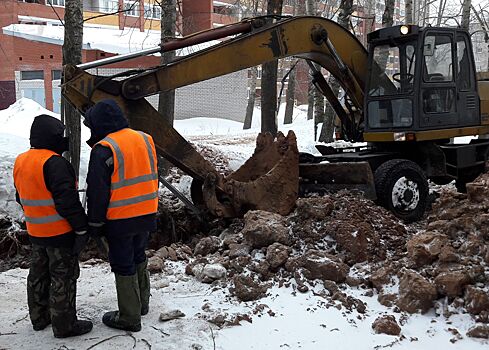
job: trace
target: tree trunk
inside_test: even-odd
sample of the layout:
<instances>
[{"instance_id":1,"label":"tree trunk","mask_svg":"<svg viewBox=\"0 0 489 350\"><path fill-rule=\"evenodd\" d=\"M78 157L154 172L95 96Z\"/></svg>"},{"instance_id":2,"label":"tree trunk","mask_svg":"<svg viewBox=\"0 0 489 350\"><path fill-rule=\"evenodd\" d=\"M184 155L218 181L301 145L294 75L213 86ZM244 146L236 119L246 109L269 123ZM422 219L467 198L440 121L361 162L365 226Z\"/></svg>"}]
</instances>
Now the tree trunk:
<instances>
[{"instance_id":1,"label":"tree trunk","mask_svg":"<svg viewBox=\"0 0 489 350\"><path fill-rule=\"evenodd\" d=\"M441 26L442 19L444 12L447 0L440 0L440 2L438 8L438 14L437 19L436 26Z\"/></svg>"},{"instance_id":2,"label":"tree trunk","mask_svg":"<svg viewBox=\"0 0 489 350\"><path fill-rule=\"evenodd\" d=\"M252 124L252 118L255 104L256 94L257 79L258 73L258 68L255 66L250 68L251 77L250 78L249 82L250 86L249 95L246 112L245 118L243 126L243 129L250 129Z\"/></svg>"},{"instance_id":3,"label":"tree trunk","mask_svg":"<svg viewBox=\"0 0 489 350\"><path fill-rule=\"evenodd\" d=\"M284 124L290 124L292 123L293 111L295 103L295 95L296 73L296 67L294 67L290 73L289 75L286 96L286 106L284 118Z\"/></svg>"},{"instance_id":4,"label":"tree trunk","mask_svg":"<svg viewBox=\"0 0 489 350\"><path fill-rule=\"evenodd\" d=\"M284 117L284 124L292 124L293 111L295 103L295 94L296 72L296 67L292 65L292 69L289 74L286 95L286 105ZM301 8L299 8L300 5L295 2L293 4L293 16L300 12ZM291 62L293 61L288 61Z\"/></svg>"},{"instance_id":5,"label":"tree trunk","mask_svg":"<svg viewBox=\"0 0 489 350\"><path fill-rule=\"evenodd\" d=\"M250 67L249 90L249 95L243 127L243 129L251 129L252 121L256 98L256 91L258 75L258 67ZM253 17L257 16L258 12L259 0L254 0L247 2L238 0L236 4L240 9L240 15L243 17Z\"/></svg>"},{"instance_id":6,"label":"tree trunk","mask_svg":"<svg viewBox=\"0 0 489 350\"><path fill-rule=\"evenodd\" d=\"M175 37L176 29L176 0L169 0L165 1L161 1L161 42L163 43L169 39ZM158 111L167 122L173 125L174 120L175 98L175 89L170 91L162 92L159 95L159 100ZM166 52L161 55L161 64L163 65L173 61L176 56L175 50L170 52Z\"/></svg>"},{"instance_id":7,"label":"tree trunk","mask_svg":"<svg viewBox=\"0 0 489 350\"><path fill-rule=\"evenodd\" d=\"M322 125L321 132L319 136L321 136L325 121L326 120L325 115L325 101L324 103L325 98L323 94L317 89L315 89L314 94L314 115L315 135L315 139L316 139L320 141L323 141L318 139L317 134L318 125L322 123ZM318 69L322 69L319 65Z\"/></svg>"},{"instance_id":8,"label":"tree trunk","mask_svg":"<svg viewBox=\"0 0 489 350\"><path fill-rule=\"evenodd\" d=\"M346 29L349 30L350 26L350 19L353 12L353 0L341 0L338 17L338 23Z\"/></svg>"},{"instance_id":9,"label":"tree trunk","mask_svg":"<svg viewBox=\"0 0 489 350\"><path fill-rule=\"evenodd\" d=\"M385 0L385 5L384 12L382 18L382 25L384 28L387 27L391 27L393 24L394 12L395 0Z\"/></svg>"},{"instance_id":10,"label":"tree trunk","mask_svg":"<svg viewBox=\"0 0 489 350\"><path fill-rule=\"evenodd\" d=\"M470 16L471 4L471 0L464 0L462 6L462 15L461 28L466 30L468 31L469 30Z\"/></svg>"},{"instance_id":11,"label":"tree trunk","mask_svg":"<svg viewBox=\"0 0 489 350\"><path fill-rule=\"evenodd\" d=\"M309 83L308 90L308 102L307 119L311 121L314 117L314 95L315 88L312 83L312 78L311 78ZM306 0L305 5L306 14L312 16L316 14L315 5L315 1L313 0ZM316 127L314 133L316 140ZM312 77L312 72L311 75Z\"/></svg>"},{"instance_id":12,"label":"tree trunk","mask_svg":"<svg viewBox=\"0 0 489 350\"><path fill-rule=\"evenodd\" d=\"M277 82L277 74L278 62L277 60L269 62L262 65L261 94L262 106L261 113L261 132L269 132L273 135L276 135L278 129L276 120ZM282 11L283 0L267 0L267 15L280 15Z\"/></svg>"},{"instance_id":13,"label":"tree trunk","mask_svg":"<svg viewBox=\"0 0 489 350\"><path fill-rule=\"evenodd\" d=\"M160 1L161 11L161 43L162 43L176 36L176 0ZM175 98L175 90L170 90L159 93L158 113L171 125L174 125ZM161 175L166 175L172 166L172 163L162 157L158 163L158 169ZM163 52L161 58L161 63L162 65L170 63L175 59L176 55L175 51Z\"/></svg>"},{"instance_id":14,"label":"tree trunk","mask_svg":"<svg viewBox=\"0 0 489 350\"><path fill-rule=\"evenodd\" d=\"M63 65L70 64L76 65L82 62L83 23L83 5L82 0L66 0L65 4L64 31L64 41L62 49L63 57ZM70 147L69 154L67 158L73 166L77 177L78 177L80 164L80 154L81 130L80 115L67 101L62 101L62 119L66 125L66 129Z\"/></svg>"},{"instance_id":15,"label":"tree trunk","mask_svg":"<svg viewBox=\"0 0 489 350\"><path fill-rule=\"evenodd\" d=\"M412 24L413 22L413 17L412 10L413 0L406 0L405 3L405 24Z\"/></svg>"},{"instance_id":16,"label":"tree trunk","mask_svg":"<svg viewBox=\"0 0 489 350\"><path fill-rule=\"evenodd\" d=\"M413 7L414 9L413 14L413 18L414 24L419 25L420 23L420 19L421 1L423 0L412 0L414 1L414 5Z\"/></svg>"}]
</instances>

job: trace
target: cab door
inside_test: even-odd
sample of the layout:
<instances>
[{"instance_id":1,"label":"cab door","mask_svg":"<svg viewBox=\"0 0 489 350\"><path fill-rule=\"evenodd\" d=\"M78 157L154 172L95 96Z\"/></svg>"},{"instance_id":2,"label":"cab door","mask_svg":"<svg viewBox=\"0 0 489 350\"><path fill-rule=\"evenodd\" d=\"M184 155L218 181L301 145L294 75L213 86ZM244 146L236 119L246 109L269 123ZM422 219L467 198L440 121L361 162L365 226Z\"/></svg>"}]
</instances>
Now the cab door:
<instances>
[{"instance_id":1,"label":"cab door","mask_svg":"<svg viewBox=\"0 0 489 350\"><path fill-rule=\"evenodd\" d=\"M455 78L454 31L450 30L439 31L431 30L426 32L424 39L422 50L422 74L420 94L419 98L420 124L420 129L437 129L454 127L458 125L459 121L457 111L459 106L457 104L457 91Z\"/></svg>"},{"instance_id":2,"label":"cab door","mask_svg":"<svg viewBox=\"0 0 489 350\"><path fill-rule=\"evenodd\" d=\"M480 125L480 104L477 92L476 85L475 67L472 52L471 44L467 33L463 32L457 32L456 37L456 74L457 96L457 103L459 114L459 126L465 126Z\"/></svg>"}]
</instances>

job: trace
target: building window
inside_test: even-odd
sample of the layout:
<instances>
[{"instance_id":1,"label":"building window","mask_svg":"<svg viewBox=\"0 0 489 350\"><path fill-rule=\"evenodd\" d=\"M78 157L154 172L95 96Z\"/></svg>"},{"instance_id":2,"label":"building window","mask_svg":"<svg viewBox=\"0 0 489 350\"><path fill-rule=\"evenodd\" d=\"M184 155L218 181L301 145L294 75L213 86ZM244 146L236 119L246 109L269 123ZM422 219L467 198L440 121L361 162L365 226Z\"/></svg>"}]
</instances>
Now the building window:
<instances>
[{"instance_id":1,"label":"building window","mask_svg":"<svg viewBox=\"0 0 489 350\"><path fill-rule=\"evenodd\" d=\"M139 3L134 1L125 1L124 6L124 10L126 15L131 16L139 16Z\"/></svg>"},{"instance_id":2,"label":"building window","mask_svg":"<svg viewBox=\"0 0 489 350\"><path fill-rule=\"evenodd\" d=\"M48 6L51 5L56 6L60 6L64 7L65 5L65 0L47 0L46 3Z\"/></svg>"},{"instance_id":3,"label":"building window","mask_svg":"<svg viewBox=\"0 0 489 350\"><path fill-rule=\"evenodd\" d=\"M51 71L52 75L52 80L61 80L62 72L61 70L53 70Z\"/></svg>"},{"instance_id":4,"label":"building window","mask_svg":"<svg viewBox=\"0 0 489 350\"><path fill-rule=\"evenodd\" d=\"M100 11L106 13L118 12L119 8L118 0L102 0L101 2Z\"/></svg>"},{"instance_id":5,"label":"building window","mask_svg":"<svg viewBox=\"0 0 489 350\"><path fill-rule=\"evenodd\" d=\"M161 19L161 7L158 5L146 5L145 3L144 8L145 9L144 16L145 18L156 19Z\"/></svg>"},{"instance_id":6,"label":"building window","mask_svg":"<svg viewBox=\"0 0 489 350\"><path fill-rule=\"evenodd\" d=\"M35 71L21 71L21 80L43 80L44 78L44 72L41 70L37 70Z\"/></svg>"},{"instance_id":7,"label":"building window","mask_svg":"<svg viewBox=\"0 0 489 350\"><path fill-rule=\"evenodd\" d=\"M40 1L38 0L18 0L18 2L33 3L38 3L39 5Z\"/></svg>"}]
</instances>

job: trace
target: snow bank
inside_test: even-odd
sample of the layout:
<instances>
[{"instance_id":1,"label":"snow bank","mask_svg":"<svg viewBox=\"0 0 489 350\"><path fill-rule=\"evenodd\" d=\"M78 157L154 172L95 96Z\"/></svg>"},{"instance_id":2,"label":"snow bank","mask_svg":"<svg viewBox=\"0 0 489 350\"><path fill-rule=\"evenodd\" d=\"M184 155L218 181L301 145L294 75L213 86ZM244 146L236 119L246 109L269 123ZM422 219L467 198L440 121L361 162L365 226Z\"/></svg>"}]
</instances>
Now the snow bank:
<instances>
[{"instance_id":1,"label":"snow bank","mask_svg":"<svg viewBox=\"0 0 489 350\"><path fill-rule=\"evenodd\" d=\"M15 201L15 190L13 180L13 164L18 154L29 149L29 138L30 128L33 121L34 117L40 114L57 115L43 108L34 101L26 98L22 98L5 110L0 111L0 209L0 216L9 216L17 220L21 220L23 216L21 208Z\"/></svg>"},{"instance_id":2,"label":"snow bank","mask_svg":"<svg viewBox=\"0 0 489 350\"><path fill-rule=\"evenodd\" d=\"M24 217L20 206L15 201L15 191L13 179L13 166L16 158L19 154L28 150L30 146L29 139L31 125L34 119L37 115L44 114L50 115L59 119L60 115L52 112L44 108L32 100L26 98L22 98L7 109L0 111L0 212L0 216L9 216L16 220L20 220ZM82 188L85 181L88 160L90 149L86 144L82 144L80 174L80 183ZM89 130L84 126L82 126L82 140L88 139L89 135Z\"/></svg>"}]
</instances>

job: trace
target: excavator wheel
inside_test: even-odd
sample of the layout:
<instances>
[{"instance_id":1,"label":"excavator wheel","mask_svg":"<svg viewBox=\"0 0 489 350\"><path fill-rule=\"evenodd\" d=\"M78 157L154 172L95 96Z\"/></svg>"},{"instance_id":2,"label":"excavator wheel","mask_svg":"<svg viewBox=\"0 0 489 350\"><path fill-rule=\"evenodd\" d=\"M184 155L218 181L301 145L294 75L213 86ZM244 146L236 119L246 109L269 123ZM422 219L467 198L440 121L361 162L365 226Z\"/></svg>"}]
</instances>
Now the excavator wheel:
<instances>
[{"instance_id":1,"label":"excavator wheel","mask_svg":"<svg viewBox=\"0 0 489 350\"><path fill-rule=\"evenodd\" d=\"M394 159L383 163L375 172L374 178L378 202L383 206L391 211L399 218L408 223L420 220L423 216L426 208L429 190L427 179L422 170L417 164L411 161L403 159Z\"/></svg>"}]
</instances>

